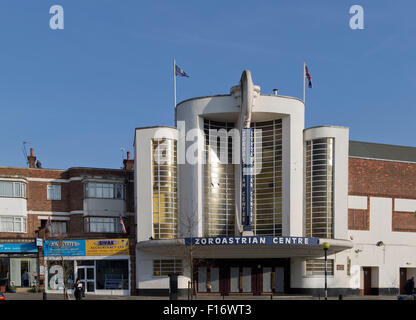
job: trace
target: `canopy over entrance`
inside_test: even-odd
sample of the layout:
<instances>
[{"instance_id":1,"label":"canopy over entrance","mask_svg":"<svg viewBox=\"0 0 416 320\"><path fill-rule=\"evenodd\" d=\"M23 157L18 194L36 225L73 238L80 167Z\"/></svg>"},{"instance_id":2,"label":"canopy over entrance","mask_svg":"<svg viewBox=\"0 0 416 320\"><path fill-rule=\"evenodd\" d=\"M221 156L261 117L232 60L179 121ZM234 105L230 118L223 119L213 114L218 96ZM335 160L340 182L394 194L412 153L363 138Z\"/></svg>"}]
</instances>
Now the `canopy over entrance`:
<instances>
[{"instance_id":1,"label":"canopy over entrance","mask_svg":"<svg viewBox=\"0 0 416 320\"><path fill-rule=\"evenodd\" d=\"M163 255L171 255L180 256L188 255L190 250L195 258L273 258L296 257L321 257L325 254L321 243L328 242L330 246L328 254L336 253L353 247L352 242L347 240L327 239L296 237L249 236L245 237L214 237L192 238L165 240L151 240L139 242L136 247L141 251L146 252Z\"/></svg>"}]
</instances>

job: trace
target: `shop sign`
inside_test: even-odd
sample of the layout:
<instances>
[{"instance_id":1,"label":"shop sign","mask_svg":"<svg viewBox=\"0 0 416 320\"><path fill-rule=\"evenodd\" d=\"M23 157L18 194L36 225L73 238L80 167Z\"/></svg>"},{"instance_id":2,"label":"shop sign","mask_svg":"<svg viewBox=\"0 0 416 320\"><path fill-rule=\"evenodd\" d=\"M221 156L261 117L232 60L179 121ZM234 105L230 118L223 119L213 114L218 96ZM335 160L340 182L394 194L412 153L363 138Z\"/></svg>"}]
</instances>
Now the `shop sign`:
<instances>
[{"instance_id":1,"label":"shop sign","mask_svg":"<svg viewBox=\"0 0 416 320\"><path fill-rule=\"evenodd\" d=\"M49 241L45 241L44 256L86 256L85 245L85 240L51 240Z\"/></svg>"},{"instance_id":2,"label":"shop sign","mask_svg":"<svg viewBox=\"0 0 416 320\"><path fill-rule=\"evenodd\" d=\"M248 227L247 230L251 230L252 221L253 201L253 187L254 181L253 177L254 161L254 132L252 128L246 128L242 130L242 157L243 161L242 166L242 189L241 194L242 216L242 225Z\"/></svg>"},{"instance_id":3,"label":"shop sign","mask_svg":"<svg viewBox=\"0 0 416 320\"><path fill-rule=\"evenodd\" d=\"M36 238L36 246L41 247L43 246L43 239L41 238Z\"/></svg>"},{"instance_id":4,"label":"shop sign","mask_svg":"<svg viewBox=\"0 0 416 320\"><path fill-rule=\"evenodd\" d=\"M38 250L35 242L30 242L32 243L0 243L0 252L17 253L21 253L25 252L30 253L34 253L38 252Z\"/></svg>"},{"instance_id":5,"label":"shop sign","mask_svg":"<svg viewBox=\"0 0 416 320\"><path fill-rule=\"evenodd\" d=\"M39 274L41 275L45 275L45 268L42 264L40 267L39 265Z\"/></svg>"},{"instance_id":6,"label":"shop sign","mask_svg":"<svg viewBox=\"0 0 416 320\"><path fill-rule=\"evenodd\" d=\"M214 245L268 245L283 246L287 245L294 246L292 245L301 246L311 246L320 244L318 238L295 237L253 236L236 236L234 237L212 237L192 238L192 244L195 245L207 246ZM191 242L191 238L185 238L185 244L189 246Z\"/></svg>"},{"instance_id":7,"label":"shop sign","mask_svg":"<svg viewBox=\"0 0 416 320\"><path fill-rule=\"evenodd\" d=\"M86 240L86 256L100 256L121 255L129 255L129 244L128 239L97 239L93 240Z\"/></svg>"},{"instance_id":8,"label":"shop sign","mask_svg":"<svg viewBox=\"0 0 416 320\"><path fill-rule=\"evenodd\" d=\"M65 240L61 241L57 240L49 241L45 241L45 256L99 256L122 255L129 255L129 243L128 239L93 239L89 240Z\"/></svg>"}]
</instances>

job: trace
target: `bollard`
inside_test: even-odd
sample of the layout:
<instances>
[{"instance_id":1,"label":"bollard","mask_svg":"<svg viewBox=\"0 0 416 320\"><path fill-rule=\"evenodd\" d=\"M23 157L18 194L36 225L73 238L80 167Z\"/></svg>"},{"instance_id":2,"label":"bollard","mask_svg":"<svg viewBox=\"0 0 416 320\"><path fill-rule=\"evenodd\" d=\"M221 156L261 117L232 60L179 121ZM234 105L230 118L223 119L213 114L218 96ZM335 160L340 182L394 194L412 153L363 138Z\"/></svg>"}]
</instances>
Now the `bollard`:
<instances>
[{"instance_id":1,"label":"bollard","mask_svg":"<svg viewBox=\"0 0 416 320\"><path fill-rule=\"evenodd\" d=\"M338 300L342 300L343 298L342 294L339 294Z\"/></svg>"},{"instance_id":2,"label":"bollard","mask_svg":"<svg viewBox=\"0 0 416 320\"><path fill-rule=\"evenodd\" d=\"M47 293L45 292L43 292L43 300L47 300Z\"/></svg>"}]
</instances>

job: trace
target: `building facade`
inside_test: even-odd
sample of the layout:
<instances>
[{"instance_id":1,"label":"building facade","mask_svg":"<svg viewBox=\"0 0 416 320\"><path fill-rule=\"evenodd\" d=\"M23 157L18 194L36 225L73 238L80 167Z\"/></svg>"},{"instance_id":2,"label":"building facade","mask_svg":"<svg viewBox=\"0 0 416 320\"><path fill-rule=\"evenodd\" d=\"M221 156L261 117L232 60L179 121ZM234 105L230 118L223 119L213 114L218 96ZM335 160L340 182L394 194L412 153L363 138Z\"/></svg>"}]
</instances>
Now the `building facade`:
<instances>
[{"instance_id":1,"label":"building facade","mask_svg":"<svg viewBox=\"0 0 416 320\"><path fill-rule=\"evenodd\" d=\"M327 265L329 294L402 294L405 281L416 274L416 148L351 141L347 127L325 126L305 128L305 105L300 99L274 94L261 94L261 88L252 83L250 71L245 70L238 84L228 94L194 98L178 103L175 112L175 127L144 127L135 129L134 160L128 154L122 169L84 168L75 167L65 170L43 169L31 150L28 160L29 168L0 167L0 293L7 287L30 287L37 283L49 293L62 293L64 284L70 287L77 278L84 282L87 294L116 294L169 295L169 275L177 275L179 293L186 294L191 290L198 295L220 295L323 294L325 265L323 243L329 244Z\"/></svg>"},{"instance_id":2,"label":"building facade","mask_svg":"<svg viewBox=\"0 0 416 320\"><path fill-rule=\"evenodd\" d=\"M169 294L169 274L177 274L179 290L185 293L190 288L198 295L242 294L283 294L287 293L322 294L324 270L322 242L329 243L327 267L329 294L378 294L397 293L403 285L403 281L413 275L416 267L414 239L416 222L416 148L381 145L349 141L349 128L330 126L305 128L305 107L303 101L292 97L262 94L259 87L252 83L250 71L244 71L239 84L231 88L230 94L189 99L178 104L175 111L176 126L135 128L135 187L137 230L136 259L136 287L138 294Z\"/></svg>"},{"instance_id":3,"label":"building facade","mask_svg":"<svg viewBox=\"0 0 416 320\"><path fill-rule=\"evenodd\" d=\"M84 282L88 293L129 294L135 288L135 259L130 257L135 255L134 182L133 165L134 161L129 158L125 160L123 169L71 168L65 170L43 169L39 164L35 165L36 158L32 149L28 160L29 168L0 167L0 287L32 287L35 283L45 288L47 292L62 292L64 280L70 288L72 282L78 278Z\"/></svg>"}]
</instances>

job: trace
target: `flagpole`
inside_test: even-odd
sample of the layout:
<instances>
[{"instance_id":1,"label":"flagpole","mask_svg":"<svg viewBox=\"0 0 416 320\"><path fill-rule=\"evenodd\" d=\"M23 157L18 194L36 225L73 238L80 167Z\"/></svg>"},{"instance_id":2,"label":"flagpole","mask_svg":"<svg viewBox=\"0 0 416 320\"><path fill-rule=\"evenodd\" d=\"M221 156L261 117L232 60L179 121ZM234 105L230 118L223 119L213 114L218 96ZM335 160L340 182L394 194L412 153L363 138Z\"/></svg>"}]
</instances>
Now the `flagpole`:
<instances>
[{"instance_id":1,"label":"flagpole","mask_svg":"<svg viewBox=\"0 0 416 320\"><path fill-rule=\"evenodd\" d=\"M174 107L176 111L176 62L174 58L173 63L173 69L174 85Z\"/></svg>"},{"instance_id":2,"label":"flagpole","mask_svg":"<svg viewBox=\"0 0 416 320\"><path fill-rule=\"evenodd\" d=\"M303 72L303 101L305 106L305 96L306 90L305 90L306 74L306 64L304 61Z\"/></svg>"},{"instance_id":3,"label":"flagpole","mask_svg":"<svg viewBox=\"0 0 416 320\"><path fill-rule=\"evenodd\" d=\"M176 116L177 118L176 111L176 61L174 58L173 63L173 70L174 86L174 124L176 127Z\"/></svg>"}]
</instances>

